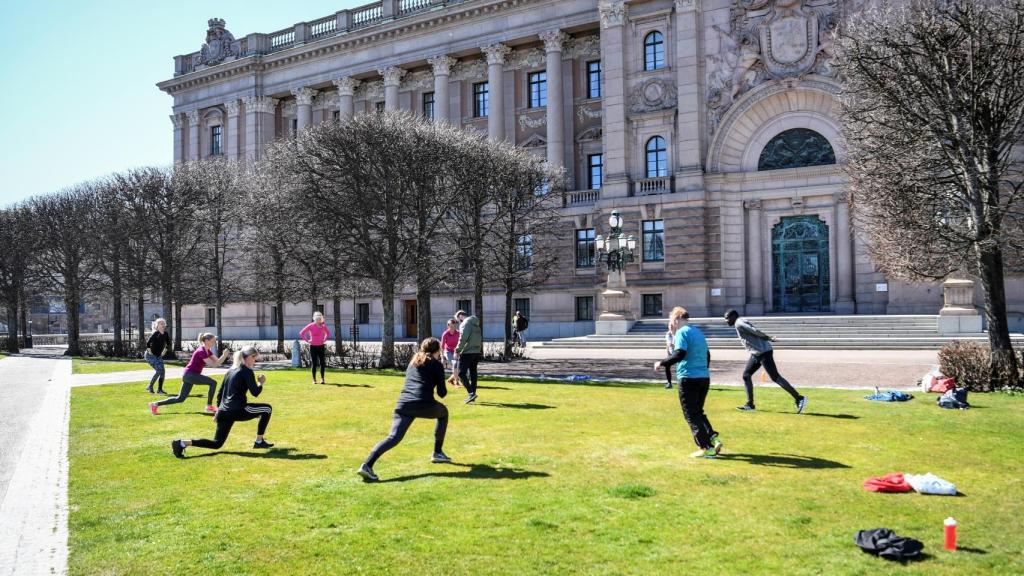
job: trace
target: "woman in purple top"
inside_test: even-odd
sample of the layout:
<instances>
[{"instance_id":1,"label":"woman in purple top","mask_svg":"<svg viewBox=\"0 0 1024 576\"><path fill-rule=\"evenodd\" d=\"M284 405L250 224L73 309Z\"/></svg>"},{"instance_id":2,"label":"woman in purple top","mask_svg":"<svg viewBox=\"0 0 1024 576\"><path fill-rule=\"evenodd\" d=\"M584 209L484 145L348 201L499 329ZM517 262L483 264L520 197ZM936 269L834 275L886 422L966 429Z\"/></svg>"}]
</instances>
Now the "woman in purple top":
<instances>
[{"instance_id":1,"label":"woman in purple top","mask_svg":"<svg viewBox=\"0 0 1024 576\"><path fill-rule=\"evenodd\" d=\"M148 404L152 415L158 415L158 406L182 403L187 399L194 385L205 385L209 387L206 410L209 413L216 413L217 409L213 404L213 398L217 383L211 378L201 374L204 367L218 367L230 358L231 351L227 348L219 358L213 351L217 340L213 334L203 333L198 338L200 345L195 351L184 371L181 388L177 396Z\"/></svg>"},{"instance_id":2,"label":"woman in purple top","mask_svg":"<svg viewBox=\"0 0 1024 576\"><path fill-rule=\"evenodd\" d=\"M323 314L317 310L313 315L313 321L302 329L299 334L300 338L309 345L310 351L313 385L317 384L316 375L318 364L320 372L320 385L325 384L324 374L326 361L325 356L326 342L330 337L330 331L325 323Z\"/></svg>"}]
</instances>

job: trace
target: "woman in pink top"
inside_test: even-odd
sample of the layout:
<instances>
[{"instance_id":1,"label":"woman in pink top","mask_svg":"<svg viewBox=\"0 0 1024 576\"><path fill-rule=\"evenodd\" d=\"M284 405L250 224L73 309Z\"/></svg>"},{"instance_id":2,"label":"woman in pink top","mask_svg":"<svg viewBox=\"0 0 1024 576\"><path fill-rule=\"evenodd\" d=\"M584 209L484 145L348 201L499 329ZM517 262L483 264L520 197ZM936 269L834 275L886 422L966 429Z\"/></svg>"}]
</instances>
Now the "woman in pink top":
<instances>
[{"instance_id":1,"label":"woman in pink top","mask_svg":"<svg viewBox=\"0 0 1024 576\"><path fill-rule=\"evenodd\" d=\"M217 340L213 334L203 333L197 338L200 346L196 349L184 371L181 388L177 396L148 404L152 415L157 415L159 406L181 403L187 399L194 384L209 386L207 397L206 413L216 413L216 408L213 404L216 382L211 378L201 374L204 367L218 367L230 358L231 350L227 348L219 358L213 351Z\"/></svg>"},{"instance_id":2,"label":"woman in pink top","mask_svg":"<svg viewBox=\"0 0 1024 576\"><path fill-rule=\"evenodd\" d=\"M445 367L451 368L453 372L456 371L456 356L455 351L460 335L457 321L453 319L449 319L447 323L447 330L442 334L441 343Z\"/></svg>"},{"instance_id":3,"label":"woman in pink top","mask_svg":"<svg viewBox=\"0 0 1024 576\"><path fill-rule=\"evenodd\" d=\"M330 338L330 332L324 320L323 314L317 310L313 315L313 321L302 329L299 334L300 338L309 345L310 351L313 384L317 384L316 375L318 364L320 371L320 385L325 384L324 374L326 361L325 356L326 341Z\"/></svg>"}]
</instances>

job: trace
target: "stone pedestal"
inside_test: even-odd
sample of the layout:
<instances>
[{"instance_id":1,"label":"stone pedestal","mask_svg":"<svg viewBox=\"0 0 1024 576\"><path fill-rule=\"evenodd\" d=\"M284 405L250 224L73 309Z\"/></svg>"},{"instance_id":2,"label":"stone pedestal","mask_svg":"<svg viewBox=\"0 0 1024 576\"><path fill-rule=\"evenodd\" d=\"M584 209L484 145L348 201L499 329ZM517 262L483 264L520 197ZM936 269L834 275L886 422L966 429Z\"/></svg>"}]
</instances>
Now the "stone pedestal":
<instances>
[{"instance_id":1,"label":"stone pedestal","mask_svg":"<svg viewBox=\"0 0 1024 576\"><path fill-rule=\"evenodd\" d=\"M938 329L940 334L975 333L982 333L982 319L980 311L974 306L974 281L962 279L948 279L943 283L944 299L944 307L939 311Z\"/></svg>"},{"instance_id":2,"label":"stone pedestal","mask_svg":"<svg viewBox=\"0 0 1024 576\"><path fill-rule=\"evenodd\" d=\"M620 335L628 333L635 323L635 319L632 314L631 295L626 289L625 272L609 272L607 287L600 295L601 312L595 323L595 333L601 335Z\"/></svg>"}]
</instances>

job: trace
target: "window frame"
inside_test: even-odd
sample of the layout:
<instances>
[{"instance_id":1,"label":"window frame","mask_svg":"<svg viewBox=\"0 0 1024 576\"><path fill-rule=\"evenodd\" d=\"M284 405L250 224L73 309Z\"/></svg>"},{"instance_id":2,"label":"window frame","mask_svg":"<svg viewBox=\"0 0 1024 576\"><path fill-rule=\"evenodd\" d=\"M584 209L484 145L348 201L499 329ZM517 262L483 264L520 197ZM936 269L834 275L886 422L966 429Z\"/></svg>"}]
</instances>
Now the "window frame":
<instances>
[{"instance_id":1,"label":"window frame","mask_svg":"<svg viewBox=\"0 0 1024 576\"><path fill-rule=\"evenodd\" d=\"M360 302L356 304L355 317L357 325L369 325L370 313L370 303L366 302Z\"/></svg>"},{"instance_id":2,"label":"window frame","mask_svg":"<svg viewBox=\"0 0 1024 576\"><path fill-rule=\"evenodd\" d=\"M485 81L472 84L473 118L487 118L489 114L489 82Z\"/></svg>"},{"instance_id":3,"label":"window frame","mask_svg":"<svg viewBox=\"0 0 1024 576\"><path fill-rule=\"evenodd\" d=\"M204 320L206 323L204 327L216 327L216 307L206 307L205 313L206 312Z\"/></svg>"},{"instance_id":4,"label":"window frame","mask_svg":"<svg viewBox=\"0 0 1024 576\"><path fill-rule=\"evenodd\" d=\"M644 148L645 170L645 178L662 178L668 176L668 165L667 142L665 138L659 135L656 135L649 138L646 143ZM653 155L653 167L654 169L652 173L652 153ZM652 143L654 147L652 150Z\"/></svg>"},{"instance_id":5,"label":"window frame","mask_svg":"<svg viewBox=\"0 0 1024 576\"><path fill-rule=\"evenodd\" d=\"M600 190L603 184L603 152L587 155L587 177L588 189L593 190ZM594 186L594 171L596 167L598 174L596 179L598 184ZM600 161L596 164L593 163L596 157Z\"/></svg>"},{"instance_id":6,"label":"window frame","mask_svg":"<svg viewBox=\"0 0 1024 576\"><path fill-rule=\"evenodd\" d=\"M546 69L527 73L527 94L528 108L532 109L546 107L548 100L547 80Z\"/></svg>"},{"instance_id":7,"label":"window frame","mask_svg":"<svg viewBox=\"0 0 1024 576\"><path fill-rule=\"evenodd\" d=\"M533 241L532 234L526 233L521 235L517 238L516 245L516 264L518 270L528 270L532 268L533 246Z\"/></svg>"},{"instance_id":8,"label":"window frame","mask_svg":"<svg viewBox=\"0 0 1024 576\"><path fill-rule=\"evenodd\" d=\"M594 320L594 296L575 296L575 313L574 317L577 322ZM581 303L586 302L584 308L581 308Z\"/></svg>"},{"instance_id":9,"label":"window frame","mask_svg":"<svg viewBox=\"0 0 1024 576\"><path fill-rule=\"evenodd\" d=\"M652 30L644 36L643 47L644 60L643 67L643 71L652 71L662 69L666 67L665 35L659 30Z\"/></svg>"},{"instance_id":10,"label":"window frame","mask_svg":"<svg viewBox=\"0 0 1024 576\"><path fill-rule=\"evenodd\" d=\"M513 301L512 312L521 311L526 318L531 318L531 299L527 297L525 298L514 298ZM525 308L523 305L525 302Z\"/></svg>"},{"instance_id":11,"label":"window frame","mask_svg":"<svg viewBox=\"0 0 1024 576\"><path fill-rule=\"evenodd\" d=\"M219 156L223 154L222 137L223 133L223 129L221 125L215 125L210 127L210 156Z\"/></svg>"},{"instance_id":12,"label":"window frame","mask_svg":"<svg viewBox=\"0 0 1024 576\"><path fill-rule=\"evenodd\" d=\"M602 98L601 87L602 72L601 67L601 60L586 61L586 81L587 99ZM596 70L594 67L596 64Z\"/></svg>"},{"instance_id":13,"label":"window frame","mask_svg":"<svg viewBox=\"0 0 1024 576\"><path fill-rule=\"evenodd\" d=\"M431 91L422 93L421 100L421 112L424 118L431 120L435 120L435 108L436 104L435 97L435 92Z\"/></svg>"},{"instance_id":14,"label":"window frame","mask_svg":"<svg viewBox=\"0 0 1024 576\"><path fill-rule=\"evenodd\" d=\"M589 269L596 268L596 228L584 228L575 230L575 256L574 260L576 269ZM581 260L581 251L584 257Z\"/></svg>"},{"instance_id":15,"label":"window frame","mask_svg":"<svg viewBox=\"0 0 1024 576\"><path fill-rule=\"evenodd\" d=\"M278 326L280 322L279 315L280 313L278 308L275 304L271 306L270 321L270 326Z\"/></svg>"},{"instance_id":16,"label":"window frame","mask_svg":"<svg viewBox=\"0 0 1024 576\"><path fill-rule=\"evenodd\" d=\"M641 227L642 244L641 248L642 258L643 262L664 262L665 258L664 239L664 219L653 219L651 220L643 220ZM651 250L652 257L648 257L648 249L649 243L652 244ZM652 253L660 249L660 255ZM653 240L658 237L657 243ZM649 223L651 229L648 230ZM660 243L660 247L656 245Z\"/></svg>"},{"instance_id":17,"label":"window frame","mask_svg":"<svg viewBox=\"0 0 1024 576\"><path fill-rule=\"evenodd\" d=\"M646 318L659 318L664 317L664 301L662 293L645 293L641 295L641 317ZM648 309L648 303L657 301L657 310Z\"/></svg>"},{"instance_id":18,"label":"window frame","mask_svg":"<svg viewBox=\"0 0 1024 576\"><path fill-rule=\"evenodd\" d=\"M472 297L467 299L456 299L456 311L460 310L465 311L469 315L473 315L473 301Z\"/></svg>"}]
</instances>

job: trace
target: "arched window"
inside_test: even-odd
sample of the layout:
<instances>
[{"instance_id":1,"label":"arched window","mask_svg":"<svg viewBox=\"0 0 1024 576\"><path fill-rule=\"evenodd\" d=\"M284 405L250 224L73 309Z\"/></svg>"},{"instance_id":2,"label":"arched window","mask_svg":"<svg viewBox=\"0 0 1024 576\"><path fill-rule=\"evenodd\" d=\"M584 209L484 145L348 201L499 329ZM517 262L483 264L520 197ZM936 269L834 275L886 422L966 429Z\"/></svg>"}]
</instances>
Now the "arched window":
<instances>
[{"instance_id":1,"label":"arched window","mask_svg":"<svg viewBox=\"0 0 1024 576\"><path fill-rule=\"evenodd\" d=\"M761 152L758 163L758 171L835 164L836 160L834 151L827 139L817 132L804 128L794 128L780 133L770 140Z\"/></svg>"},{"instance_id":2,"label":"arched window","mask_svg":"<svg viewBox=\"0 0 1024 576\"><path fill-rule=\"evenodd\" d=\"M644 71L657 70L665 67L665 47L663 35L657 31L652 31L644 38Z\"/></svg>"},{"instance_id":3,"label":"arched window","mask_svg":"<svg viewBox=\"0 0 1024 576\"><path fill-rule=\"evenodd\" d=\"M667 154L667 149L664 137L656 136L648 140L646 147L646 178L655 178L668 176Z\"/></svg>"}]
</instances>

